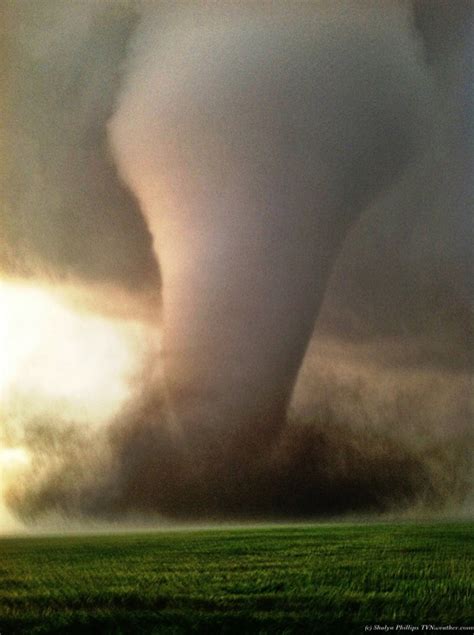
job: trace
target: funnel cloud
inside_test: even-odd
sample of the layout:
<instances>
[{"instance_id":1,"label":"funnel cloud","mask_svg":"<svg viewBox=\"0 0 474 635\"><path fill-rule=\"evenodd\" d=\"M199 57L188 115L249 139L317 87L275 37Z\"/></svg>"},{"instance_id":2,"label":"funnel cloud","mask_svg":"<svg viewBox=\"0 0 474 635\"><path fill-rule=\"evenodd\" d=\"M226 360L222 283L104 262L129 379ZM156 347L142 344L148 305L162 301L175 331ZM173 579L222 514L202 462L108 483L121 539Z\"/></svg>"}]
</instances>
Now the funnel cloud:
<instances>
[{"instance_id":1,"label":"funnel cloud","mask_svg":"<svg viewBox=\"0 0 474 635\"><path fill-rule=\"evenodd\" d=\"M133 380L133 398L101 431L58 420L27 421L13 432L31 450L35 482L27 475L7 494L11 507L26 520L57 512L69 516L115 518L154 514L175 518L276 518L399 510L458 512L472 506L472 317L471 198L472 86L469 61L472 50L472 9L469 2L442 3L395 0L372 2L241 3L69 2L50 0L37 4L8 0L1 9L6 39L6 127L1 131L7 162L1 177L4 203L0 216L0 265L6 277L54 280L58 288L79 288L79 303L122 319L140 320L161 331L161 345Z\"/></svg>"}]
</instances>

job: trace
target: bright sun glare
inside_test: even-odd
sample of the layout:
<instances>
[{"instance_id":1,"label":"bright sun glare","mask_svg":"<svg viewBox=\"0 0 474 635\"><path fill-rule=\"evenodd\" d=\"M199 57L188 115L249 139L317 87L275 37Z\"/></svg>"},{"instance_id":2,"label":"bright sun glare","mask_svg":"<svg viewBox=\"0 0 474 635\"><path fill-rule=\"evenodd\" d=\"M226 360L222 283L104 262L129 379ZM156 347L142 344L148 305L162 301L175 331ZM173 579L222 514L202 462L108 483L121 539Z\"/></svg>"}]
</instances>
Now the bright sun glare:
<instances>
[{"instance_id":1,"label":"bright sun glare","mask_svg":"<svg viewBox=\"0 0 474 635\"><path fill-rule=\"evenodd\" d=\"M0 403L9 399L12 395L46 401L61 402L70 414L77 418L96 421L111 416L129 395L128 379L137 368L139 353L137 325L125 324L91 314L74 311L43 288L10 284L2 282L0 289Z\"/></svg>"},{"instance_id":2,"label":"bright sun glare","mask_svg":"<svg viewBox=\"0 0 474 635\"><path fill-rule=\"evenodd\" d=\"M0 434L5 426L20 426L37 413L55 415L79 422L96 424L105 421L116 413L131 394L130 379L139 368L143 353L142 327L132 322L116 321L100 316L77 311L62 302L45 288L11 283L1 281L0 286ZM13 475L28 463L28 454L20 447L5 447L0 440L0 479L5 483L9 475Z\"/></svg>"}]
</instances>

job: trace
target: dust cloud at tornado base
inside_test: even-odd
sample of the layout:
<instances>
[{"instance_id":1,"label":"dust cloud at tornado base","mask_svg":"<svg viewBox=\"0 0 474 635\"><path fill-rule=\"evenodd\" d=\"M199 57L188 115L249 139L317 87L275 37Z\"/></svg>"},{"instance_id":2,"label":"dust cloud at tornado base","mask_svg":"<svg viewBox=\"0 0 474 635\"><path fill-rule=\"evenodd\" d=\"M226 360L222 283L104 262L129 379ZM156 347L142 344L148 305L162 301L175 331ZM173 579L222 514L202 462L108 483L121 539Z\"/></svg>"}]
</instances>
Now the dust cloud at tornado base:
<instances>
[{"instance_id":1,"label":"dust cloud at tornado base","mask_svg":"<svg viewBox=\"0 0 474 635\"><path fill-rule=\"evenodd\" d=\"M448 513L470 508L472 487L472 307L468 163L470 102L459 68L468 55L467 8L462 1L440 22L436 12L422 3L413 11L394 2L382 19L367 2L358 12L342 1L337 11L320 2L311 5L319 20L312 28L290 20L290 36L282 36L280 25L290 19L278 7L254 35L245 15L231 11L224 21L195 12L193 19L208 35L191 64L184 53L195 35L186 16L175 18L134 8L84 10L54 1L32 15L11 17L15 25L24 18L23 34L36 47L20 42L10 48L22 63L13 103L22 106L10 114L11 171L6 173L7 204L2 215L2 267L11 275L73 281L80 289L105 284L109 295L97 305L111 313L123 311L122 294L127 295L126 314L166 325L166 253L175 247L160 231L156 213L135 177L159 169L172 185L182 159L193 176L178 197L183 209L195 206L204 238L195 253L205 275L176 305L178 310L196 307L192 330L173 330L168 340L198 338L204 353L193 374L170 396L157 369L172 349L150 359L133 382L134 398L100 431L44 416L10 432L31 450L32 470L8 492L9 505L26 521L57 513L74 518L98 517L110 520L136 513L179 518L276 518L407 509ZM160 115L176 136L164 138L170 153L158 158L146 145L148 107L154 98L149 81L153 47L172 67L197 78L206 63L207 47L247 47L238 70L222 54L216 82L203 73L201 94L169 86L168 99L184 98L182 104L161 105ZM322 167L329 187L325 196L337 220L320 215L317 236L309 209L323 205L310 179ZM282 62L281 45L287 66L247 84L263 48ZM318 91L308 88L308 69L294 70L307 59L323 64L313 72ZM160 39L160 19L183 45L173 47ZM223 302L214 313L205 309L215 288ZM223 201L230 212L224 222L211 207ZM255 200L275 216L264 221L253 207ZM47 45L40 40L47 24L58 32ZM312 144L322 144L332 152L314 158ZM112 138L114 164L106 147L106 121ZM218 182L231 198L212 198ZM234 244L235 233L244 220L247 229ZM157 289L164 295L165 314L160 313ZM307 42L313 27L322 45ZM35 69L38 58L48 70L44 77ZM308 245L313 239L318 247L316 257ZM196 385L204 367L209 376ZM267 358L271 345L280 356ZM229 268L234 281L224 287ZM170 372L181 376L179 362ZM264 394L262 406L252 394ZM244 91L257 90L255 101ZM110 236L106 250L100 236ZM78 37L69 37L74 22Z\"/></svg>"}]
</instances>

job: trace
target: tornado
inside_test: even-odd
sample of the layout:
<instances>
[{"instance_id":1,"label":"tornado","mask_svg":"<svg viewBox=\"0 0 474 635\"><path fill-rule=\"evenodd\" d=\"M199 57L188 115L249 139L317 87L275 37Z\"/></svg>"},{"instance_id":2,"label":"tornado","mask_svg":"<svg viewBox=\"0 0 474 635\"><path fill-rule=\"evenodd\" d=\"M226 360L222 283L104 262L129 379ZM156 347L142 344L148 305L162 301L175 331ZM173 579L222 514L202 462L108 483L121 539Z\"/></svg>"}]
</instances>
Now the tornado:
<instances>
[{"instance_id":1,"label":"tornado","mask_svg":"<svg viewBox=\"0 0 474 635\"><path fill-rule=\"evenodd\" d=\"M368 3L358 10L345 3L292 6L274 2L260 7L219 5L211 8L197 3L164 27L161 11L147 13L134 34L115 113L109 123L109 136L119 173L137 199L150 230L162 277L164 374L170 403L180 430L197 461L209 464L232 460L235 466L255 459L263 449L276 442L284 424L290 397L337 255L352 224L382 190L389 188L422 149L428 129L431 85L420 67L420 52L410 30L408 16L396 6L389 9L390 18Z\"/></svg>"},{"instance_id":2,"label":"tornado","mask_svg":"<svg viewBox=\"0 0 474 635\"><path fill-rule=\"evenodd\" d=\"M472 298L471 197L472 90L469 86L472 12L471 2L438 3L421 0L311 0L307 2L189 2L44 0L40 3L5 0L0 7L4 72L0 73L5 120L0 135L5 162L0 175L0 275L54 286L56 293L82 311L139 324L147 354L140 371L129 378L130 398L100 431L70 420L56 407L36 421L19 422L21 441L32 457L32 471L8 490L9 506L23 519L33 522L52 513L78 519L180 518L307 518L326 514L457 508L472 500Z\"/></svg>"}]
</instances>

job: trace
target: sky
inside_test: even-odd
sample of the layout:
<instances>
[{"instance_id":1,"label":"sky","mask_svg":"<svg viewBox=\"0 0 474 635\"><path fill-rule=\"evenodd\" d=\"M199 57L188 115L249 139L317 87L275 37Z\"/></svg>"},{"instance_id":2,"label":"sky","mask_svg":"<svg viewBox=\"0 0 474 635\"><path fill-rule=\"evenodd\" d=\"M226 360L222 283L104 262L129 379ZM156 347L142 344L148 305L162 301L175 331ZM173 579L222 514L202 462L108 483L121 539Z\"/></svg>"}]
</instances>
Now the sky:
<instances>
[{"instance_id":1,"label":"sky","mask_svg":"<svg viewBox=\"0 0 474 635\"><path fill-rule=\"evenodd\" d=\"M6 528L37 527L50 518L128 520L133 514L159 519L298 518L350 513L466 514L472 509L472 279L472 79L468 62L472 49L472 8L463 0L448 5L387 0L381 13L378 2L309 2L290 9L286 3L190 3L45 1L39 4L8 0L2 4L2 101L7 121L0 134L2 206L0 210L0 428L1 524Z\"/></svg>"}]
</instances>

